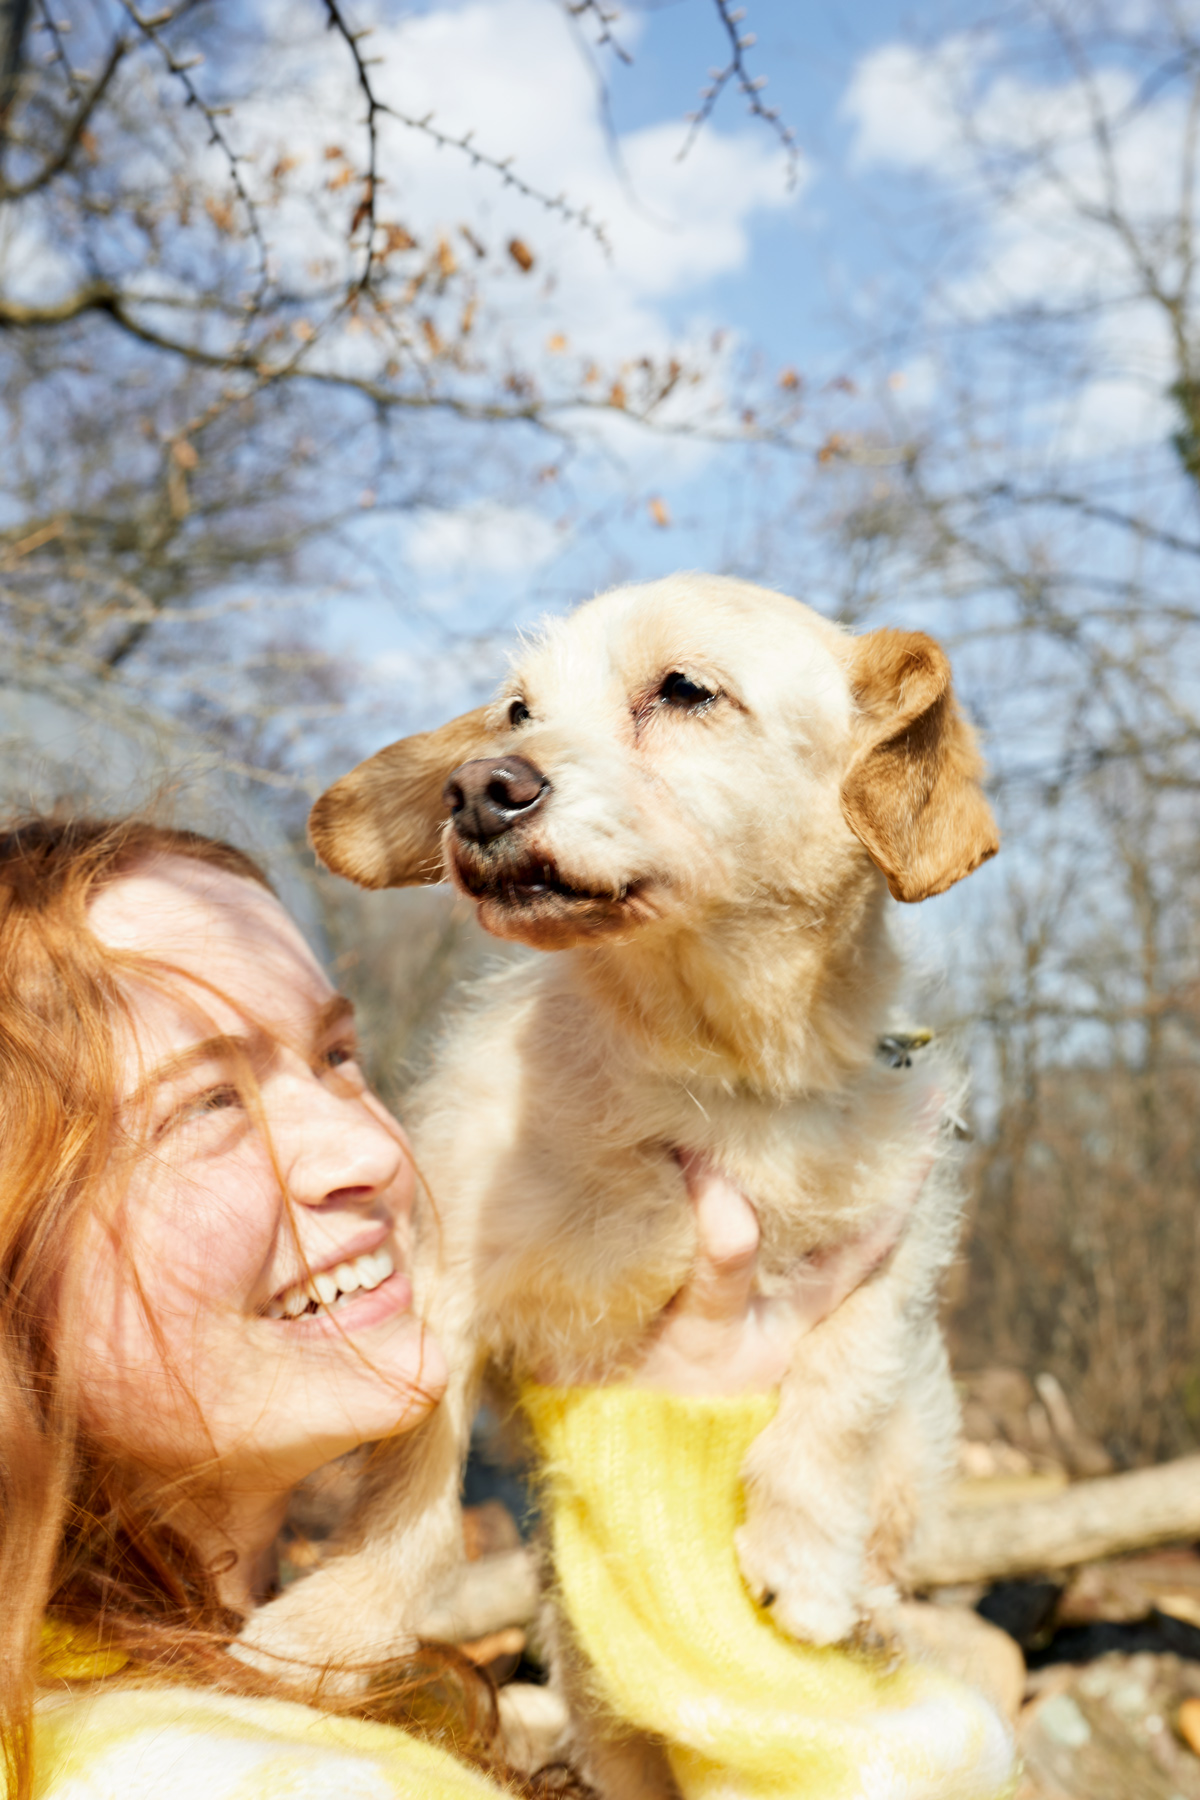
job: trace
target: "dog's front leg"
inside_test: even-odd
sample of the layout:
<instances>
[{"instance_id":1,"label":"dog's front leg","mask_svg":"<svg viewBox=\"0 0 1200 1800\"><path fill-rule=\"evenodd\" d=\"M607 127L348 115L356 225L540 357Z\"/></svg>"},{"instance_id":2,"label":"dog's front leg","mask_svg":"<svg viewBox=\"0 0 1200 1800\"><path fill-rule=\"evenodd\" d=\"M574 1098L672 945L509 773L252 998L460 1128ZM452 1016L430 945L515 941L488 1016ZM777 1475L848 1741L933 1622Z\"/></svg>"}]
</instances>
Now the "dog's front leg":
<instances>
[{"instance_id":1,"label":"dog's front leg","mask_svg":"<svg viewBox=\"0 0 1200 1800\"><path fill-rule=\"evenodd\" d=\"M875 1608L891 1596L868 1590L867 1548L873 1529L874 1452L879 1434L904 1387L910 1332L901 1290L894 1269L865 1284L802 1341L782 1385L777 1416L752 1446L744 1468L747 1516L737 1535L737 1551L745 1580L754 1598L769 1608L781 1627L800 1640L821 1646L846 1641L870 1624Z\"/></svg>"},{"instance_id":2,"label":"dog's front leg","mask_svg":"<svg viewBox=\"0 0 1200 1800\"><path fill-rule=\"evenodd\" d=\"M315 1570L251 1616L234 1653L266 1670L302 1679L319 1670L334 1690L352 1689L361 1681L354 1668L407 1653L415 1646L429 1602L441 1582L464 1556L460 1499L461 1466L479 1388L479 1355L463 1344L448 1389L418 1430L375 1447L353 1515L332 1554Z\"/></svg>"},{"instance_id":3,"label":"dog's front leg","mask_svg":"<svg viewBox=\"0 0 1200 1800\"><path fill-rule=\"evenodd\" d=\"M600 1800L680 1800L679 1789L672 1775L664 1742L614 1717L597 1697L594 1673L559 1605L551 1598L545 1603L540 1626L550 1652L552 1679L567 1703L571 1724L566 1756Z\"/></svg>"}]
</instances>

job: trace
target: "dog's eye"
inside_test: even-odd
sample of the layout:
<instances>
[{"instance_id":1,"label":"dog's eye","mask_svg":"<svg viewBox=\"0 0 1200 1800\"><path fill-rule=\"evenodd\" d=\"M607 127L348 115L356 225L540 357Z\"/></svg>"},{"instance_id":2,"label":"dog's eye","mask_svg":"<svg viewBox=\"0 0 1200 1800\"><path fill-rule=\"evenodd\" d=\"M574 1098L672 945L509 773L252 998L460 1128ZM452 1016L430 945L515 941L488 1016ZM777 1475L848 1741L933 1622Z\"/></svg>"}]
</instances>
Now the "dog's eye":
<instances>
[{"instance_id":1,"label":"dog's eye","mask_svg":"<svg viewBox=\"0 0 1200 1800\"><path fill-rule=\"evenodd\" d=\"M510 727L516 728L531 718L530 710L523 700L518 699L512 702L508 711L508 719Z\"/></svg>"},{"instance_id":2,"label":"dog's eye","mask_svg":"<svg viewBox=\"0 0 1200 1800\"><path fill-rule=\"evenodd\" d=\"M674 671L665 677L660 687L659 696L666 704L685 710L697 711L709 705L716 697L714 692L693 681L680 671Z\"/></svg>"}]
</instances>

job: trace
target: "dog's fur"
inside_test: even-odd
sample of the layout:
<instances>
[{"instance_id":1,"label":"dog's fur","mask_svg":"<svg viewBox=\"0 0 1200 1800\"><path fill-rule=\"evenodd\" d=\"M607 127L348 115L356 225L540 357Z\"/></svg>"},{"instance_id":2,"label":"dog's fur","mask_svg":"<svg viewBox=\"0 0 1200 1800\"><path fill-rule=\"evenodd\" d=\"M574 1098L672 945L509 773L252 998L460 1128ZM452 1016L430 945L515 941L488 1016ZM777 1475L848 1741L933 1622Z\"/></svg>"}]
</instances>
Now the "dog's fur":
<instances>
[{"instance_id":1,"label":"dog's fur","mask_svg":"<svg viewBox=\"0 0 1200 1800\"><path fill-rule=\"evenodd\" d=\"M887 896L915 902L960 880L998 848L972 733L955 707L945 655L923 634L881 630L856 638L790 599L730 580L688 575L606 594L549 626L491 705L382 751L328 790L311 814L312 841L329 867L368 888L450 879L475 899L487 930L559 953L496 978L450 1036L413 1116L420 1166L441 1217L426 1214L418 1256L422 1305L457 1372L452 1390L419 1434L381 1459L349 1550L254 1622L253 1640L329 1653L394 1644L433 1575L457 1552L457 1474L483 1356L520 1375L552 1369L563 1379L619 1369L689 1271L695 1239L677 1155L698 1151L746 1190L761 1220L763 1286L792 1279L804 1259L877 1227L917 1180L946 1071L890 1069L875 1054L898 997L899 966L886 925ZM935 1285L953 1247L958 1210L953 1174L940 1158L886 1264L799 1346L775 1417L746 1464L747 1517L736 1547L750 1589L796 1637L821 1644L848 1639L871 1613L946 1471L957 1416L935 1317ZM552 784L545 803L488 845L472 844L449 827L442 788L457 764L516 751ZM644 1748L621 1752L607 1728L593 1726L592 1771L620 1799L657 1791ZM672 704L663 681L677 671L716 697L696 707Z\"/></svg>"}]
</instances>

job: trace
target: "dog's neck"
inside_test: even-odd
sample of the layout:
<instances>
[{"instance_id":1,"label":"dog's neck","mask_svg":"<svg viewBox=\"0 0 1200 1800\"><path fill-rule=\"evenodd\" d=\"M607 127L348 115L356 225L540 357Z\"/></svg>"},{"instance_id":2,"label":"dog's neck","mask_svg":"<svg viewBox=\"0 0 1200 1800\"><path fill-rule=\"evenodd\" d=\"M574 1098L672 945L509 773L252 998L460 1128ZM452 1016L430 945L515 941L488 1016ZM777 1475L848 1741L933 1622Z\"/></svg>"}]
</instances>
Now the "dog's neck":
<instances>
[{"instance_id":1,"label":"dog's neck","mask_svg":"<svg viewBox=\"0 0 1200 1800\"><path fill-rule=\"evenodd\" d=\"M835 1093L870 1063L896 993L900 967L885 924L885 886L873 869L856 876L820 913L774 900L730 910L707 920L701 929L654 926L625 944L567 952L572 974L640 1047L653 1070L686 1081L690 1087L746 1088L774 1097Z\"/></svg>"}]
</instances>

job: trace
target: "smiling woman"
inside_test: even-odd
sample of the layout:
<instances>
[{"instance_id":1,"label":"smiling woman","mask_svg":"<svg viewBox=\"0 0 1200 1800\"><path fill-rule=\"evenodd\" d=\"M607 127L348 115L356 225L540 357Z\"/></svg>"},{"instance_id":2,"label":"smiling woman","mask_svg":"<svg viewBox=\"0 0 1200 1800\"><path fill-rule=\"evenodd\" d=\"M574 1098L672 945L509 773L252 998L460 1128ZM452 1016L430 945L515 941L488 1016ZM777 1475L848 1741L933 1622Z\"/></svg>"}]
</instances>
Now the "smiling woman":
<instances>
[{"instance_id":1,"label":"smiling woman","mask_svg":"<svg viewBox=\"0 0 1200 1800\"><path fill-rule=\"evenodd\" d=\"M90 1430L142 1466L181 1475L205 1466L219 1479L222 1507L189 1496L185 1506L208 1508L202 1537L235 1545L261 1535L269 1552L294 1483L348 1448L410 1427L434 1403L446 1380L440 1352L414 1319L404 1253L415 1190L411 1159L403 1132L366 1088L357 1063L351 1008L332 988L275 898L244 874L169 851L101 889L87 911L98 944L111 952L128 1015L117 1035L121 1120L132 1152L109 1208L88 1221L85 1279L70 1304ZM271 1575L239 1554L220 1582L225 1599L242 1608L261 1597ZM154 1310L135 1302L134 1271ZM262 1520L258 1531L245 1529L246 1512Z\"/></svg>"},{"instance_id":2,"label":"smiling woman","mask_svg":"<svg viewBox=\"0 0 1200 1800\"><path fill-rule=\"evenodd\" d=\"M249 859L224 844L136 821L114 824L34 818L0 835L0 1391L0 1577L5 1595L0 1682L9 1795L42 1790L55 1729L43 1719L45 1686L133 1672L249 1694L304 1698L227 1655L247 1613L276 1586L275 1541L294 1483L346 1449L414 1427L436 1402L446 1378L440 1348L415 1319L405 1266L415 1179L405 1134L367 1089L357 1064L352 1015ZM355 1712L396 1717L414 1683L408 1670L391 1668ZM461 1765L451 1765L437 1794L475 1792ZM437 1669L443 1691L457 1673L448 1657ZM469 1706L458 1734L470 1741Z\"/></svg>"}]
</instances>

